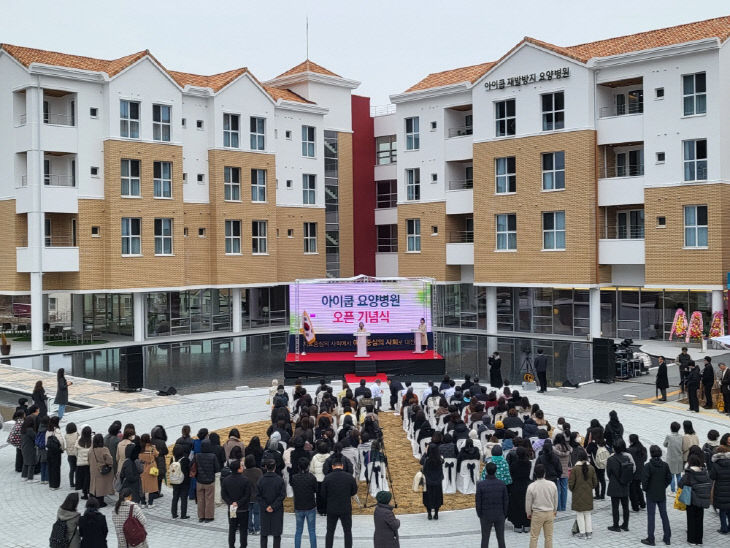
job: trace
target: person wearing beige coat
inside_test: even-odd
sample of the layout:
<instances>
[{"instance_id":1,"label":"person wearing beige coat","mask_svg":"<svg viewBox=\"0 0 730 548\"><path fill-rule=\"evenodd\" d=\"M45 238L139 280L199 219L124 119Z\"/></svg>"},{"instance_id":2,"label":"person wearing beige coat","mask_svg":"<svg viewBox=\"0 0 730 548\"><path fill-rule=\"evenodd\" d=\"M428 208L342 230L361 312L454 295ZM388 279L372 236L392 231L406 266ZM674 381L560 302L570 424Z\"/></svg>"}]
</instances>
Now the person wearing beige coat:
<instances>
[{"instance_id":1,"label":"person wearing beige coat","mask_svg":"<svg viewBox=\"0 0 730 548\"><path fill-rule=\"evenodd\" d=\"M144 508L152 504L153 499L148 496L158 491L158 484L157 477L159 473L156 464L156 459L159 453L151 441L150 434L143 434L141 438L141 447L144 449L140 452L139 459L144 465L144 470L140 475L142 491L141 501ZM157 470L157 474L151 474L152 469Z\"/></svg>"},{"instance_id":2,"label":"person wearing beige coat","mask_svg":"<svg viewBox=\"0 0 730 548\"><path fill-rule=\"evenodd\" d=\"M100 507L106 507L104 499L105 496L114 494L113 481L114 475L112 470L105 474L102 474L102 468L106 465L112 468L113 464L113 459L107 447L104 447L104 440L102 434L96 434L93 439L92 447L88 454L88 458L90 475L90 488L89 493L98 499Z\"/></svg>"}]
</instances>

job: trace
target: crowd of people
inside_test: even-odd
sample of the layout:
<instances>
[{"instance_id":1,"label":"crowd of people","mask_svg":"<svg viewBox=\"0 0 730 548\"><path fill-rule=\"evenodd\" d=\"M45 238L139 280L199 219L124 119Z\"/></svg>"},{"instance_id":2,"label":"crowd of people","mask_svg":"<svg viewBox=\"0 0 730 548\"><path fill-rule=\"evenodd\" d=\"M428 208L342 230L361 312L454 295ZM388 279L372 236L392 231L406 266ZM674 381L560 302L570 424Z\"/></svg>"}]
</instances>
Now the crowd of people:
<instances>
[{"instance_id":1,"label":"crowd of people","mask_svg":"<svg viewBox=\"0 0 730 548\"><path fill-rule=\"evenodd\" d=\"M730 371L725 363L719 363L717 374L712 364L711 356L704 356L702 368L689 355L687 347L683 347L675 362L678 366L680 377L680 391L687 396L690 411L700 413L700 400L704 401L703 408L708 409L714 409L713 392L714 385L719 384L719 394L722 400L722 410L725 414L730 415ZM666 401L666 390L669 386L666 359L660 355L656 381L657 393L661 392L662 396L661 401Z\"/></svg>"},{"instance_id":2,"label":"crowd of people","mask_svg":"<svg viewBox=\"0 0 730 548\"><path fill-rule=\"evenodd\" d=\"M647 532L641 543L655 546L656 512L662 523L661 540L669 545L672 533L666 510L668 501L687 513L687 542L702 545L704 510L712 506L717 510L721 535L730 532L730 434L710 430L702 443L689 420L671 423L663 445L646 447L636 433L627 434L615 410L604 424L594 417L583 434L559 416L552 425L541 408L495 375L489 379L502 386L482 385L467 375L463 383L447 377L418 391L411 383L388 379L387 386L379 381L336 390L323 379L311 394L298 380L290 394L275 380L270 391L270 422L265 441L255 436L245 441L236 428L229 429L226 440L202 427L194 438L186 425L172 444L162 424L144 432L115 420L104 434L66 420L62 429L59 415L49 416L42 384L37 384L32 405L21 397L8 440L16 449L15 470L25 482L39 481L55 491L65 482L60 473L65 454L71 491L58 511L49 544L74 548L106 546L107 518L98 510L112 503L111 518L119 546L146 546L144 509L158 503L166 483L172 519L189 519L188 501L195 501L199 523L214 522L216 505L226 504L230 547L247 545L249 535L260 535L260 546L281 546L285 498L293 498L296 548L301 548L306 523L310 547L316 547L316 516L326 517L326 548L332 547L338 522L343 530L345 548L352 547L352 498L365 507L371 497L374 509L374 542L376 547L397 547L400 523L393 512L390 478L379 414L388 407L398 413L421 469L414 480L429 520L438 520L444 493L460 492L472 497L486 547L493 529L500 547L504 547L505 522L510 521L516 533L528 533L530 546L535 548L541 533L550 547L556 514L570 509L575 513L574 536L591 540L593 501L611 498L612 533L629 532L630 511L647 513ZM366 484L366 501L357 497L360 483ZM71 386L59 371L58 385ZM78 507L84 499L83 515Z\"/></svg>"}]
</instances>

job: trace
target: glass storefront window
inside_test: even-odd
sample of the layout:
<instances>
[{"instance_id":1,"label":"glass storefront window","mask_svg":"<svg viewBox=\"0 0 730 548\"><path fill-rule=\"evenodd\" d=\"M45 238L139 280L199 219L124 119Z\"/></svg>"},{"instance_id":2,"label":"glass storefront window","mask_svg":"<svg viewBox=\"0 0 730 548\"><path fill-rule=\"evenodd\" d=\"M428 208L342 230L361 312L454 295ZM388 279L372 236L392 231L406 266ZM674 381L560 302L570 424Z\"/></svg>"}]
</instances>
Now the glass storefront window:
<instances>
[{"instance_id":1,"label":"glass storefront window","mask_svg":"<svg viewBox=\"0 0 730 548\"><path fill-rule=\"evenodd\" d=\"M590 290L574 290L573 299L573 334L576 336L584 336L590 334Z\"/></svg>"},{"instance_id":2,"label":"glass storefront window","mask_svg":"<svg viewBox=\"0 0 730 548\"><path fill-rule=\"evenodd\" d=\"M686 291L664 291L664 312L663 316L664 320L664 339L668 341L676 309L681 307L687 315L688 320L691 313L688 309L689 292L685 290Z\"/></svg>"},{"instance_id":3,"label":"glass storefront window","mask_svg":"<svg viewBox=\"0 0 730 548\"><path fill-rule=\"evenodd\" d=\"M147 336L151 337L215 331L231 331L231 315L230 290L206 289L177 292L147 293Z\"/></svg>"},{"instance_id":4,"label":"glass storefront window","mask_svg":"<svg viewBox=\"0 0 730 548\"><path fill-rule=\"evenodd\" d=\"M642 289L640 292L640 313L641 339L648 340L661 339L663 330L662 309L662 290L655 291Z\"/></svg>"},{"instance_id":5,"label":"glass storefront window","mask_svg":"<svg viewBox=\"0 0 730 548\"><path fill-rule=\"evenodd\" d=\"M552 288L533 288L533 325L535 333L552 333L553 329L553 309L552 302L553 292Z\"/></svg>"},{"instance_id":6,"label":"glass storefront window","mask_svg":"<svg viewBox=\"0 0 730 548\"><path fill-rule=\"evenodd\" d=\"M627 338L639 340L640 336L639 290L618 290L617 327L616 336L622 339Z\"/></svg>"},{"instance_id":7,"label":"glass storefront window","mask_svg":"<svg viewBox=\"0 0 730 548\"><path fill-rule=\"evenodd\" d=\"M553 333L568 335L573 335L573 289L557 289L553 291L553 305L552 309L553 315Z\"/></svg>"},{"instance_id":8,"label":"glass storefront window","mask_svg":"<svg viewBox=\"0 0 730 548\"><path fill-rule=\"evenodd\" d=\"M616 290L612 288L610 289L604 289L602 288L600 292L601 308L601 333L602 337L610 338L616 336Z\"/></svg>"},{"instance_id":9,"label":"glass storefront window","mask_svg":"<svg viewBox=\"0 0 730 548\"><path fill-rule=\"evenodd\" d=\"M497 288L497 327L498 331L505 331L509 332L514 331L514 305L513 294L516 290L513 288Z\"/></svg>"}]
</instances>

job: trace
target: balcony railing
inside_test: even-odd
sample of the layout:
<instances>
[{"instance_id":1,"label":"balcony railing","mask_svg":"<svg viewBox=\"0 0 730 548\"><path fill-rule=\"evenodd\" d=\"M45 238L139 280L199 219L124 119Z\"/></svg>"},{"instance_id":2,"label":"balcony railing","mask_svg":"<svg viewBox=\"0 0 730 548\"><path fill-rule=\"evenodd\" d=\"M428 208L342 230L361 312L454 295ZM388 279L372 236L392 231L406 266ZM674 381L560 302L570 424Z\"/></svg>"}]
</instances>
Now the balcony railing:
<instances>
[{"instance_id":1,"label":"balcony railing","mask_svg":"<svg viewBox=\"0 0 730 548\"><path fill-rule=\"evenodd\" d=\"M473 188L473 179L462 179L458 180L449 180L449 187L448 185L449 190L464 190Z\"/></svg>"},{"instance_id":2,"label":"balcony railing","mask_svg":"<svg viewBox=\"0 0 730 548\"><path fill-rule=\"evenodd\" d=\"M74 177L67 175L48 174L43 176L43 181L45 186L75 187L75 181ZM27 176L21 176L20 187L26 187L28 184Z\"/></svg>"},{"instance_id":3,"label":"balcony railing","mask_svg":"<svg viewBox=\"0 0 730 548\"><path fill-rule=\"evenodd\" d=\"M474 243L474 234L473 230L465 231L450 231L448 237L448 243Z\"/></svg>"},{"instance_id":4,"label":"balcony railing","mask_svg":"<svg viewBox=\"0 0 730 548\"><path fill-rule=\"evenodd\" d=\"M44 237L44 247L77 247L78 245L76 239L71 232L64 232ZM27 237L24 236L20 239L18 247L28 247L28 242Z\"/></svg>"},{"instance_id":5,"label":"balcony railing","mask_svg":"<svg viewBox=\"0 0 730 548\"><path fill-rule=\"evenodd\" d=\"M632 177L644 176L644 164L630 164L625 166L602 166L599 170L599 178L609 178Z\"/></svg>"},{"instance_id":6,"label":"balcony railing","mask_svg":"<svg viewBox=\"0 0 730 548\"><path fill-rule=\"evenodd\" d=\"M398 250L398 241L397 237L387 238L379 237L377 241L377 253L396 253Z\"/></svg>"},{"instance_id":7,"label":"balcony railing","mask_svg":"<svg viewBox=\"0 0 730 548\"><path fill-rule=\"evenodd\" d=\"M45 124L56 125L71 126L75 126L74 119L71 115L61 114L55 114L52 113L43 115L43 120Z\"/></svg>"},{"instance_id":8,"label":"balcony railing","mask_svg":"<svg viewBox=\"0 0 730 548\"><path fill-rule=\"evenodd\" d=\"M396 113L396 104L388 104L386 105L374 105L370 106L370 117L382 116Z\"/></svg>"},{"instance_id":9,"label":"balcony railing","mask_svg":"<svg viewBox=\"0 0 730 548\"><path fill-rule=\"evenodd\" d=\"M622 226L612 225L605 228L603 232L602 239L618 240L641 239L645 238L644 225Z\"/></svg>"},{"instance_id":10,"label":"balcony railing","mask_svg":"<svg viewBox=\"0 0 730 548\"><path fill-rule=\"evenodd\" d=\"M473 126L462 126L458 127L448 128L448 138L466 136L473 134Z\"/></svg>"},{"instance_id":11,"label":"balcony railing","mask_svg":"<svg viewBox=\"0 0 730 548\"><path fill-rule=\"evenodd\" d=\"M376 195L376 209L384 209L395 208L397 204L397 193L385 193Z\"/></svg>"},{"instance_id":12,"label":"balcony railing","mask_svg":"<svg viewBox=\"0 0 730 548\"><path fill-rule=\"evenodd\" d=\"M600 118L621 116L629 114L643 114L643 102L636 102L622 105L614 105L600 108L599 113Z\"/></svg>"}]
</instances>

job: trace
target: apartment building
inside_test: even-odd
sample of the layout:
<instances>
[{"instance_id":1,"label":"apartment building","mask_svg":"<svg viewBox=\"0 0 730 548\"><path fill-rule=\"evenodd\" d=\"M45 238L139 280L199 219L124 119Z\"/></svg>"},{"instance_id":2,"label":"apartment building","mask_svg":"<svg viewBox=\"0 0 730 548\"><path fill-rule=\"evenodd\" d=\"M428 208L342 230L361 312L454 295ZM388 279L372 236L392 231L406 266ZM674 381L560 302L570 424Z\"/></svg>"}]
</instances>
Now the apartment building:
<instances>
[{"instance_id":1,"label":"apartment building","mask_svg":"<svg viewBox=\"0 0 730 548\"><path fill-rule=\"evenodd\" d=\"M495 61L431 74L402 93L390 96L398 110L375 117L377 274L429 275L439 280L435 320L443 327L479 329L491 334L516 332L585 337L668 338L676 308L702 312L706 329L714 312L725 311L730 249L725 207L730 199L730 163L722 152L730 147L730 98L730 16L566 48L527 37Z\"/></svg>"},{"instance_id":2,"label":"apartment building","mask_svg":"<svg viewBox=\"0 0 730 548\"><path fill-rule=\"evenodd\" d=\"M70 299L73 331L93 330L129 336L137 341L167 335L285 325L287 321L287 284L295 279L354 275L352 90L360 85L308 60L264 83L245 68L207 76L169 70L147 50L114 60L95 59L4 44L0 46L0 141L6 145L0 152L0 221L6 242L0 263L0 295L6 312L13 303L31 304L32 348L42 349L44 324L49 321L49 300L63 294Z\"/></svg>"}]
</instances>

